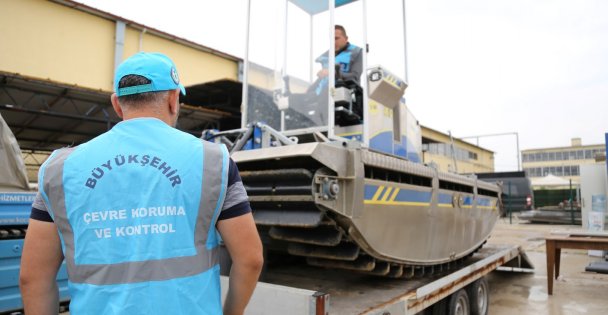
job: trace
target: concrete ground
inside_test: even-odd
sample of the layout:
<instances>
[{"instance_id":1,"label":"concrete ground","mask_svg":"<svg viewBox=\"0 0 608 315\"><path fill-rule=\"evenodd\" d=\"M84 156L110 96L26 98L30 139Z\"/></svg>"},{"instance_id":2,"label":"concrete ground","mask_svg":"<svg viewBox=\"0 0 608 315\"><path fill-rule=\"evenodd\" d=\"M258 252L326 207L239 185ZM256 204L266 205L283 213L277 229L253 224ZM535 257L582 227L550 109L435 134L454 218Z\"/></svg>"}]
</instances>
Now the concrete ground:
<instances>
[{"instance_id":1,"label":"concrete ground","mask_svg":"<svg viewBox=\"0 0 608 315\"><path fill-rule=\"evenodd\" d=\"M587 250L577 250L563 249L561 254L560 275L558 279L554 281L553 295L547 295L547 284L546 255L544 238L553 231L574 230L580 230L581 226L531 224L514 219L511 225L508 218L500 220L492 234L489 243L500 244L517 244L522 246L535 267L535 273L517 273L494 271L488 277L491 292L489 314L494 315L556 315L560 314L569 315L583 314L588 315L601 315L608 314L608 275L586 272L585 268L590 262L602 260L598 257L590 257Z\"/></svg>"}]
</instances>

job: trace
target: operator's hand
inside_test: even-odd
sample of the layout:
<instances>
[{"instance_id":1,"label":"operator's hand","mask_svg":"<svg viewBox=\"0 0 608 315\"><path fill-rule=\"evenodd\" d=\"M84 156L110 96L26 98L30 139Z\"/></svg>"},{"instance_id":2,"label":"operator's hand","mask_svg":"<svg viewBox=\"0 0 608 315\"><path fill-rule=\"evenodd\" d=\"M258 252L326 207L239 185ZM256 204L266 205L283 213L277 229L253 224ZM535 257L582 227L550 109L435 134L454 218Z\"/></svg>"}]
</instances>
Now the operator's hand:
<instances>
[{"instance_id":1,"label":"operator's hand","mask_svg":"<svg viewBox=\"0 0 608 315\"><path fill-rule=\"evenodd\" d=\"M322 68L324 69L319 70L317 74L318 78L323 78L328 76L329 74L329 73L328 69Z\"/></svg>"}]
</instances>

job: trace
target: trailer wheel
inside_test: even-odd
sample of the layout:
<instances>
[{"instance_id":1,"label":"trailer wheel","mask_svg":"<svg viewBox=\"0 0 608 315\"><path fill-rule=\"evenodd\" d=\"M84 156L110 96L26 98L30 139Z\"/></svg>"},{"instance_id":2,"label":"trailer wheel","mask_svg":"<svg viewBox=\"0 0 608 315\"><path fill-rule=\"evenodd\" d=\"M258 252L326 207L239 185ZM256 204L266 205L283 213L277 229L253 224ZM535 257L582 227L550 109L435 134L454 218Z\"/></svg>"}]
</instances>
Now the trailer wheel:
<instances>
[{"instance_id":1,"label":"trailer wheel","mask_svg":"<svg viewBox=\"0 0 608 315\"><path fill-rule=\"evenodd\" d=\"M469 297L466 290L460 288L460 290L452 294L449 298L448 315L470 315L470 308Z\"/></svg>"},{"instance_id":2,"label":"trailer wheel","mask_svg":"<svg viewBox=\"0 0 608 315\"><path fill-rule=\"evenodd\" d=\"M484 276L476 281L469 285L468 290L470 301L471 311L471 315L487 315L489 307L489 285Z\"/></svg>"}]
</instances>

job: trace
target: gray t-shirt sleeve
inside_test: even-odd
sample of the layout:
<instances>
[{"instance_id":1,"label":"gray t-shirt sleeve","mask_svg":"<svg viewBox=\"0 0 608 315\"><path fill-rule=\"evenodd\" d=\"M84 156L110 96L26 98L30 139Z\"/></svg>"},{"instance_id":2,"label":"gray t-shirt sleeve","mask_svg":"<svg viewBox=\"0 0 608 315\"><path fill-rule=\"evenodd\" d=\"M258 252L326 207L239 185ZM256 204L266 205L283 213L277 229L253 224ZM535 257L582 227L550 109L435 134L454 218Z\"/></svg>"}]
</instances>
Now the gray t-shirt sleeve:
<instances>
[{"instance_id":1,"label":"gray t-shirt sleeve","mask_svg":"<svg viewBox=\"0 0 608 315\"><path fill-rule=\"evenodd\" d=\"M48 211L47 207L46 206L40 193L41 192L38 192L32 204L31 214L30 215L30 219L39 220L37 221L53 222L53 219Z\"/></svg>"},{"instance_id":2,"label":"gray t-shirt sleeve","mask_svg":"<svg viewBox=\"0 0 608 315\"><path fill-rule=\"evenodd\" d=\"M38 192L36 196L32 205L32 208L35 208L39 210L46 211L48 212L48 210L45 203L44 202L42 196L40 192Z\"/></svg>"},{"instance_id":3,"label":"gray t-shirt sleeve","mask_svg":"<svg viewBox=\"0 0 608 315\"><path fill-rule=\"evenodd\" d=\"M219 220L227 219L235 217L251 212L251 208L249 203L247 194L235 162L231 158L230 160L228 176L227 190L223 206L218 219Z\"/></svg>"}]
</instances>

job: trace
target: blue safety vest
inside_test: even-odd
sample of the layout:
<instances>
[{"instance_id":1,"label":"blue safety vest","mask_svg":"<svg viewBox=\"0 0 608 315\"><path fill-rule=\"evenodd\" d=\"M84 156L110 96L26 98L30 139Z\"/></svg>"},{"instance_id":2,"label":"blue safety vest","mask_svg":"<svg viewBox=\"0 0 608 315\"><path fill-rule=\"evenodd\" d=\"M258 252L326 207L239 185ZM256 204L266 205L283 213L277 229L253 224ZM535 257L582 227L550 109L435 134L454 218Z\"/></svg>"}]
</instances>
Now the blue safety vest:
<instances>
[{"instance_id":1,"label":"blue safety vest","mask_svg":"<svg viewBox=\"0 0 608 315\"><path fill-rule=\"evenodd\" d=\"M216 314L222 313L219 278L218 237L215 226L227 190L228 153L224 146L203 141L173 128L154 118L140 118L121 122L106 133L80 146L55 151L43 165L39 174L40 192L59 231L64 255L66 260L71 298L70 310L72 314Z\"/></svg>"},{"instance_id":2,"label":"blue safety vest","mask_svg":"<svg viewBox=\"0 0 608 315\"><path fill-rule=\"evenodd\" d=\"M354 60L354 57L360 53L361 48L356 46L349 43L348 46L337 55L335 57L335 65L339 65L340 72L344 74L345 73L351 73L351 65ZM316 59L316 63L317 62L321 63L323 68L327 69L329 66L328 53L325 53ZM328 79L326 78L321 79L316 88L316 94L318 95L321 93L322 89L326 87L328 83Z\"/></svg>"}]
</instances>

